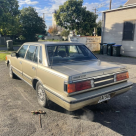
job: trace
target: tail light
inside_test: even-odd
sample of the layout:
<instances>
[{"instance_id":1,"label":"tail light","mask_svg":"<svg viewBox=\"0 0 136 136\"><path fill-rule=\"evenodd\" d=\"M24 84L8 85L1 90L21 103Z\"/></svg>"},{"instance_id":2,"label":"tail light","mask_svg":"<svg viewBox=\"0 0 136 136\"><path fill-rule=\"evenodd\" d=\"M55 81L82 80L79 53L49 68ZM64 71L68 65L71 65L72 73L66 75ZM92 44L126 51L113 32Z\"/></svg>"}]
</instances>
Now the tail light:
<instances>
[{"instance_id":1,"label":"tail light","mask_svg":"<svg viewBox=\"0 0 136 136\"><path fill-rule=\"evenodd\" d=\"M127 72L123 73L121 73L114 76L114 81L119 81L124 80L129 78L129 73Z\"/></svg>"},{"instance_id":2,"label":"tail light","mask_svg":"<svg viewBox=\"0 0 136 136\"><path fill-rule=\"evenodd\" d=\"M79 91L88 89L93 87L94 85L93 86L93 81L92 80L88 80L88 81L79 82L71 84L68 84L67 87L67 92L70 93L76 92Z\"/></svg>"},{"instance_id":3,"label":"tail light","mask_svg":"<svg viewBox=\"0 0 136 136\"><path fill-rule=\"evenodd\" d=\"M5 59L7 60L7 55Z\"/></svg>"}]
</instances>

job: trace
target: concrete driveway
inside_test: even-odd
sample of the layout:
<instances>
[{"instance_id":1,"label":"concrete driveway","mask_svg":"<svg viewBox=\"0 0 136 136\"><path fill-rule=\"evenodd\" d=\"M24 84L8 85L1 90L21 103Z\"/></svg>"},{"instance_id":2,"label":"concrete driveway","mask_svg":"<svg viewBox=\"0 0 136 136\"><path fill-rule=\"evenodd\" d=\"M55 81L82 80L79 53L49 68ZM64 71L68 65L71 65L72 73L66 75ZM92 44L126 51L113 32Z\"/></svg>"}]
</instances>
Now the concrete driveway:
<instances>
[{"instance_id":1,"label":"concrete driveway","mask_svg":"<svg viewBox=\"0 0 136 136\"><path fill-rule=\"evenodd\" d=\"M128 67L130 75L130 80L134 82L134 86L132 90L124 94L114 98L110 100L108 104L103 104L88 106L83 109L73 112L69 112L60 107L54 103L50 103L50 108L48 109L42 108L38 105L36 97L36 92L28 85L23 81L19 79L10 79L8 73L8 69L5 65L4 62L0 62L0 135L3 136L46 136L80 136L78 135L85 136L117 136L121 135L130 136L135 136L136 134L136 74L136 59L122 57L122 58L97 55L100 59L104 61L117 63L122 64ZM31 111L40 109L46 111L46 114L41 116L42 120L42 128L40 128L39 119L39 115L32 115Z\"/></svg>"}]
</instances>

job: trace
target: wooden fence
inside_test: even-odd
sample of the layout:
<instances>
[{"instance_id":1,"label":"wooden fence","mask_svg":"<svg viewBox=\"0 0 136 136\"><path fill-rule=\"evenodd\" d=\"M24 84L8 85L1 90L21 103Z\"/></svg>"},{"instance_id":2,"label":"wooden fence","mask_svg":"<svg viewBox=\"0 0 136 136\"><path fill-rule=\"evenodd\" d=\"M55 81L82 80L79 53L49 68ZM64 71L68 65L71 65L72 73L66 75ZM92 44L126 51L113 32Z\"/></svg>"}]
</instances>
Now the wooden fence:
<instances>
[{"instance_id":1,"label":"wooden fence","mask_svg":"<svg viewBox=\"0 0 136 136\"><path fill-rule=\"evenodd\" d=\"M85 44L91 51L99 51L100 50L101 36L87 36L83 37L71 37L68 39L72 42L77 42Z\"/></svg>"}]
</instances>

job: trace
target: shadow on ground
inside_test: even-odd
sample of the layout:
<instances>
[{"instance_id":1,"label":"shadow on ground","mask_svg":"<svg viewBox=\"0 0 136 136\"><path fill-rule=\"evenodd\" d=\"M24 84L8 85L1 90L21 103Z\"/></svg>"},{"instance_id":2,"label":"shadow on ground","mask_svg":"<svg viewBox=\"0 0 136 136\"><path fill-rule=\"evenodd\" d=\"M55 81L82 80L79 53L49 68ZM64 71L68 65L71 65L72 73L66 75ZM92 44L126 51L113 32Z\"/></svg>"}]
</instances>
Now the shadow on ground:
<instances>
[{"instance_id":1,"label":"shadow on ground","mask_svg":"<svg viewBox=\"0 0 136 136\"><path fill-rule=\"evenodd\" d=\"M132 90L128 92L119 96L115 97L106 104L107 103L104 103L96 105L88 106L84 108L73 112L69 112L56 104L52 102L50 102L49 109L54 111L73 116L71 117L78 120L85 120L89 122L95 122L100 124L118 133L119 134L127 136L135 136L136 134L136 112L136 104L135 100L136 96L136 94L135 92L132 96ZM133 90L134 90L136 86L135 84Z\"/></svg>"}]
</instances>

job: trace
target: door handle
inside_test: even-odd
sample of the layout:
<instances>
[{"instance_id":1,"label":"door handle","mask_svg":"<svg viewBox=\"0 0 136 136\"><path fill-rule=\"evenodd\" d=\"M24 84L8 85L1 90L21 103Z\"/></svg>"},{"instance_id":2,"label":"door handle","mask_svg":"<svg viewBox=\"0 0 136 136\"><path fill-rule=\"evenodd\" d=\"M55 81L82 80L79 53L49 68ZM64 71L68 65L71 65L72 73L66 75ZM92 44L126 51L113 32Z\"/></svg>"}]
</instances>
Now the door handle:
<instances>
[{"instance_id":1,"label":"door handle","mask_svg":"<svg viewBox=\"0 0 136 136\"><path fill-rule=\"evenodd\" d=\"M21 60L20 63L21 64L22 64Z\"/></svg>"},{"instance_id":2,"label":"door handle","mask_svg":"<svg viewBox=\"0 0 136 136\"><path fill-rule=\"evenodd\" d=\"M31 68L34 70L37 68L33 67Z\"/></svg>"}]
</instances>

